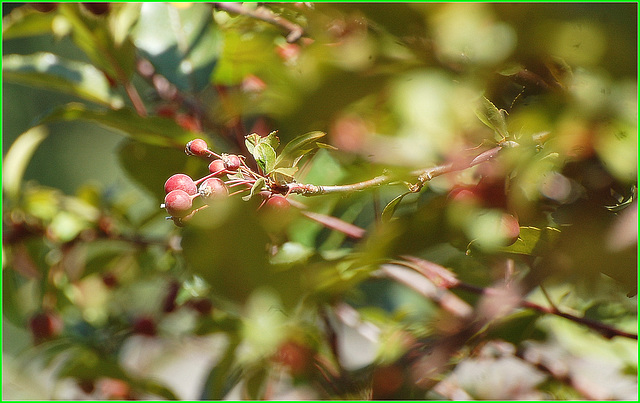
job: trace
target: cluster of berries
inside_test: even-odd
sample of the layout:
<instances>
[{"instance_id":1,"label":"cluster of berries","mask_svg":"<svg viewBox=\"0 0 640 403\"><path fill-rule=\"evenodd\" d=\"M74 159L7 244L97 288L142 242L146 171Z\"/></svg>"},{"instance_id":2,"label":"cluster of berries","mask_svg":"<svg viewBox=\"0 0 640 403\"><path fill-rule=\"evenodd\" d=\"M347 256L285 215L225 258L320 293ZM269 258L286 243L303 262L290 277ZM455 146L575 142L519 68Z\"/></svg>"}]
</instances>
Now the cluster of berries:
<instances>
[{"instance_id":1,"label":"cluster of berries","mask_svg":"<svg viewBox=\"0 0 640 403\"><path fill-rule=\"evenodd\" d=\"M186 174L178 173L168 178L164 185L166 195L161 208L165 208L170 217L176 225L182 226L197 212L207 207L216 200L248 191L253 187L257 180L263 176L249 168L245 162L244 157L231 154L218 154L210 150L205 140L201 139L196 139L186 143L185 154L190 155L215 159L208 164L209 174L199 179L194 180ZM288 207L289 203L284 197L272 195L266 200L266 204L281 207ZM194 208L194 201L198 197L203 205ZM229 189L239 187L237 191L230 193ZM225 175L227 180L220 179Z\"/></svg>"}]
</instances>

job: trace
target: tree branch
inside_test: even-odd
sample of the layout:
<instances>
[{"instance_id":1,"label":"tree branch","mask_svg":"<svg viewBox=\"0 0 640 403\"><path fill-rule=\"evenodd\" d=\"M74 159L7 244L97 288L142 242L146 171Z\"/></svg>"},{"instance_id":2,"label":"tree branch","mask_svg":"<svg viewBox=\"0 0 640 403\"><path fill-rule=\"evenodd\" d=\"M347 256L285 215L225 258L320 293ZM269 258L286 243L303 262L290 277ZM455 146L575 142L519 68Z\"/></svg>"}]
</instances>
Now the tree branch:
<instances>
[{"instance_id":1,"label":"tree branch","mask_svg":"<svg viewBox=\"0 0 640 403\"><path fill-rule=\"evenodd\" d=\"M240 3L213 3L216 8L229 12L247 16L278 26L288 31L288 34L286 38L287 42L292 43L296 42L301 38L304 33L304 29L298 25L277 15L271 11L264 7L260 6L253 10L245 7Z\"/></svg>"},{"instance_id":2,"label":"tree branch","mask_svg":"<svg viewBox=\"0 0 640 403\"><path fill-rule=\"evenodd\" d=\"M413 186L411 190L417 192L423 187L425 183L438 176L466 169L491 160L497 156L499 152L504 146L503 144L485 151L478 155L467 157L458 161L412 172L411 174L417 177L418 183ZM335 193L346 193L358 191L376 187L397 180L394 176L384 174L365 181L350 184L340 185L325 185L323 186L310 184L290 183L286 185L287 193L294 193L306 196L311 196Z\"/></svg>"}]
</instances>

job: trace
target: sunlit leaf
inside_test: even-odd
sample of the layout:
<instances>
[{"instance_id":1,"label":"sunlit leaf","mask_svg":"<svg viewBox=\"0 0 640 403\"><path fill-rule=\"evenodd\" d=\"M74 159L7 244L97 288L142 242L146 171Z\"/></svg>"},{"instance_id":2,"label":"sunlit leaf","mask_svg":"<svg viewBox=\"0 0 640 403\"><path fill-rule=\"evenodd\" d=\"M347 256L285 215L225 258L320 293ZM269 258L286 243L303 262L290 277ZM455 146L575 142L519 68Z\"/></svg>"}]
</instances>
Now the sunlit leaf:
<instances>
[{"instance_id":1,"label":"sunlit leaf","mask_svg":"<svg viewBox=\"0 0 640 403\"><path fill-rule=\"evenodd\" d=\"M43 52L30 55L8 55L3 58L3 78L8 81L30 86L44 88L74 95L89 101L97 103L116 109L124 105L121 97L113 93L107 80L103 73L92 65L80 62L63 59L51 53Z\"/></svg>"},{"instance_id":2,"label":"sunlit leaf","mask_svg":"<svg viewBox=\"0 0 640 403\"><path fill-rule=\"evenodd\" d=\"M191 7L185 8L178 8L168 3L147 3L142 5L139 21L132 34L135 45L139 50L154 66L156 71L182 90L200 91L208 84L211 72L218 58L222 45L221 36L218 32L217 26L213 23L210 5L203 3L193 3Z\"/></svg>"},{"instance_id":3,"label":"sunlit leaf","mask_svg":"<svg viewBox=\"0 0 640 403\"><path fill-rule=\"evenodd\" d=\"M39 145L48 136L48 131L46 127L42 126L37 126L30 129L18 137L12 145L3 159L3 192L10 198L16 198L20 191L21 182L26 168L33 154Z\"/></svg>"},{"instance_id":4,"label":"sunlit leaf","mask_svg":"<svg viewBox=\"0 0 640 403\"><path fill-rule=\"evenodd\" d=\"M255 147L252 153L256 161L262 172L266 174L270 173L273 169L275 164L276 156L275 150L266 142L259 142Z\"/></svg>"},{"instance_id":5,"label":"sunlit leaf","mask_svg":"<svg viewBox=\"0 0 640 403\"><path fill-rule=\"evenodd\" d=\"M265 179L261 177L260 177L253 184L249 194L245 196L243 196L243 200L246 201L250 200L254 195L260 192L265 185Z\"/></svg>"},{"instance_id":6,"label":"sunlit leaf","mask_svg":"<svg viewBox=\"0 0 640 403\"><path fill-rule=\"evenodd\" d=\"M520 234L515 243L507 247L500 248L499 250L503 252L528 255L538 255L547 251L552 247L554 240L556 240L560 233L558 229L548 227L546 228L524 227L520 227Z\"/></svg>"},{"instance_id":7,"label":"sunlit leaf","mask_svg":"<svg viewBox=\"0 0 640 403\"><path fill-rule=\"evenodd\" d=\"M481 121L487 126L492 129L502 137L503 139L508 137L507 125L505 117L505 112L500 110L490 101L486 97L482 97L482 106L476 111L476 114Z\"/></svg>"},{"instance_id":8,"label":"sunlit leaf","mask_svg":"<svg viewBox=\"0 0 640 403\"><path fill-rule=\"evenodd\" d=\"M288 161L292 161L308 152L309 151L314 148L316 141L325 136L325 132L314 131L302 135L295 138L286 144L275 162L276 166L280 166Z\"/></svg>"},{"instance_id":9,"label":"sunlit leaf","mask_svg":"<svg viewBox=\"0 0 640 403\"><path fill-rule=\"evenodd\" d=\"M121 81L129 79L135 69L135 47L131 41L125 39L117 46L105 19L91 18L80 11L78 4L67 4L59 4L59 13L66 18L72 27L71 34L73 40L78 47L82 49L94 65L107 73L115 80Z\"/></svg>"},{"instance_id":10,"label":"sunlit leaf","mask_svg":"<svg viewBox=\"0 0 640 403\"><path fill-rule=\"evenodd\" d=\"M42 13L28 6L24 6L15 9L8 15L3 18L2 25L3 32L2 36L4 40L28 37L47 34L52 32L52 25L53 21L56 16L56 12Z\"/></svg>"}]
</instances>

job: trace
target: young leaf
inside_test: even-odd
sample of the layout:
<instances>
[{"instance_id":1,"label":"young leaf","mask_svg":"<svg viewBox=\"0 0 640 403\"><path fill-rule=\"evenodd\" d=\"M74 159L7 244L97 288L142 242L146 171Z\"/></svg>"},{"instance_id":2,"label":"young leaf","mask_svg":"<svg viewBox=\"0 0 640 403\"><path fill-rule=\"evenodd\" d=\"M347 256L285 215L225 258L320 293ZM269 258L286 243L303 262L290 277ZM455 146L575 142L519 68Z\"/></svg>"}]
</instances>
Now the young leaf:
<instances>
[{"instance_id":1,"label":"young leaf","mask_svg":"<svg viewBox=\"0 0 640 403\"><path fill-rule=\"evenodd\" d=\"M389 221L392 217L398 206L404 197L412 192L408 191L396 197L387 204L383 210L381 217L382 221L385 222Z\"/></svg>"},{"instance_id":2,"label":"young leaf","mask_svg":"<svg viewBox=\"0 0 640 403\"><path fill-rule=\"evenodd\" d=\"M278 173L288 177L293 178L294 174L298 171L298 167L293 166L291 167L284 167L276 168L270 172L274 173Z\"/></svg>"},{"instance_id":3,"label":"young leaf","mask_svg":"<svg viewBox=\"0 0 640 403\"><path fill-rule=\"evenodd\" d=\"M301 135L295 138L285 145L281 153L278 157L275 163L276 166L281 166L287 162L292 161L308 152L315 147L314 143L325 135L325 133L318 131L315 131Z\"/></svg>"},{"instance_id":4,"label":"young leaf","mask_svg":"<svg viewBox=\"0 0 640 403\"><path fill-rule=\"evenodd\" d=\"M260 142L261 137L257 134L253 133L246 136L245 137L245 144L249 152L249 153L253 154L254 149L256 145Z\"/></svg>"},{"instance_id":5,"label":"young leaf","mask_svg":"<svg viewBox=\"0 0 640 403\"><path fill-rule=\"evenodd\" d=\"M476 112L476 114L481 121L487 126L499 134L502 138L506 138L508 136L507 125L503 111L499 110L494 104L485 97L483 97L481 107Z\"/></svg>"},{"instance_id":6,"label":"young leaf","mask_svg":"<svg viewBox=\"0 0 640 403\"><path fill-rule=\"evenodd\" d=\"M280 141L277 135L277 131L272 131L268 136L264 137L263 136L260 140L261 144L263 142L268 144L269 145L275 150L277 149L280 143Z\"/></svg>"},{"instance_id":7,"label":"young leaf","mask_svg":"<svg viewBox=\"0 0 640 403\"><path fill-rule=\"evenodd\" d=\"M252 153L253 156L263 173L268 174L273 170L275 164L276 158L276 154L274 149L270 145L265 142L259 142L255 147Z\"/></svg>"},{"instance_id":8,"label":"young leaf","mask_svg":"<svg viewBox=\"0 0 640 403\"><path fill-rule=\"evenodd\" d=\"M39 12L27 5L27 6L17 8L11 11L9 15L3 18L2 34L3 40L29 37L48 34L52 33L52 23L57 14L53 12L45 13Z\"/></svg>"},{"instance_id":9,"label":"young leaf","mask_svg":"<svg viewBox=\"0 0 640 403\"><path fill-rule=\"evenodd\" d=\"M241 198L245 201L246 201L250 200L253 196L255 194L261 191L262 187L265 185L265 179L263 178L258 178L254 183L250 191L249 195L244 196Z\"/></svg>"}]
</instances>

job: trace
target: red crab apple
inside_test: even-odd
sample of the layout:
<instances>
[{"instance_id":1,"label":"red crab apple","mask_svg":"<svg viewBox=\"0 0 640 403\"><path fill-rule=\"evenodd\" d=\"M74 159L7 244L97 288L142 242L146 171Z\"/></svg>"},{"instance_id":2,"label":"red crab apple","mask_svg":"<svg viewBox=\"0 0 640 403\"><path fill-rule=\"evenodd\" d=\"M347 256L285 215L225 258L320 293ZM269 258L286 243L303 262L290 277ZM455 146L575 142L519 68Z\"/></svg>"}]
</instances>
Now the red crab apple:
<instances>
[{"instance_id":1,"label":"red crab apple","mask_svg":"<svg viewBox=\"0 0 640 403\"><path fill-rule=\"evenodd\" d=\"M173 190L166 195L164 201L164 207L169 214L173 217L184 217L189 213L192 206L192 199L190 195L183 190Z\"/></svg>"}]
</instances>

